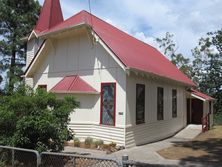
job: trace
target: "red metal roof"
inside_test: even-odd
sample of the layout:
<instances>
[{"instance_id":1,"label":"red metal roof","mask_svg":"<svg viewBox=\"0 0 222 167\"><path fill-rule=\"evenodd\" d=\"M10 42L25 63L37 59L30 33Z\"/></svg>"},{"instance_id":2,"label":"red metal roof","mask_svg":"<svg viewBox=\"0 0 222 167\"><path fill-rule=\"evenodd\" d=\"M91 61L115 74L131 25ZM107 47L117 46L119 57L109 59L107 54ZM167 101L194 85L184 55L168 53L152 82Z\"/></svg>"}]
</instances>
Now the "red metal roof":
<instances>
[{"instance_id":1,"label":"red metal roof","mask_svg":"<svg viewBox=\"0 0 222 167\"><path fill-rule=\"evenodd\" d=\"M191 93L199 97L208 101L210 101L215 100L215 99L205 94L194 89L191 89Z\"/></svg>"},{"instance_id":2,"label":"red metal roof","mask_svg":"<svg viewBox=\"0 0 222 167\"><path fill-rule=\"evenodd\" d=\"M81 12L75 15L54 27L49 30L42 32L42 34L59 31L60 30L70 28L76 25L84 23L93 27L93 29L96 33L126 67L136 69L170 79L192 86L197 86L173 64L158 51L158 50L151 46L133 37L111 25L93 15L92 15L85 11L81 11Z\"/></svg>"},{"instance_id":3,"label":"red metal roof","mask_svg":"<svg viewBox=\"0 0 222 167\"><path fill-rule=\"evenodd\" d=\"M94 93L99 93L96 90L83 80L77 75L73 75L71 76L67 76L65 77L50 90L51 92L60 93Z\"/></svg>"},{"instance_id":4,"label":"red metal roof","mask_svg":"<svg viewBox=\"0 0 222 167\"><path fill-rule=\"evenodd\" d=\"M35 30L36 33L39 33L43 31L48 30L53 27L64 21L62 12L60 2L59 0L45 0L44 4L41 10L41 14L40 15L36 26L34 30Z\"/></svg>"}]
</instances>

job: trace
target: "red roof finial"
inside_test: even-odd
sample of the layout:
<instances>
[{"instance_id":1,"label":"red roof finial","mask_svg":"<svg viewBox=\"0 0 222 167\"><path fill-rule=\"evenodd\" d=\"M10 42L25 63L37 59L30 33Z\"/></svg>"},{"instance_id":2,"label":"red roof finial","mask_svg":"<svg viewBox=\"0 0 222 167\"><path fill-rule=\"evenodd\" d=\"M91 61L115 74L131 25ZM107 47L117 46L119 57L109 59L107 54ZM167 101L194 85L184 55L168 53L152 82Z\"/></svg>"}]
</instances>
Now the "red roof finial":
<instances>
[{"instance_id":1,"label":"red roof finial","mask_svg":"<svg viewBox=\"0 0 222 167\"><path fill-rule=\"evenodd\" d=\"M38 32L42 32L43 31L48 30L54 26L55 26L64 21L62 12L60 2L59 0L45 0L44 4L41 10L41 11L37 24L34 30Z\"/></svg>"}]
</instances>

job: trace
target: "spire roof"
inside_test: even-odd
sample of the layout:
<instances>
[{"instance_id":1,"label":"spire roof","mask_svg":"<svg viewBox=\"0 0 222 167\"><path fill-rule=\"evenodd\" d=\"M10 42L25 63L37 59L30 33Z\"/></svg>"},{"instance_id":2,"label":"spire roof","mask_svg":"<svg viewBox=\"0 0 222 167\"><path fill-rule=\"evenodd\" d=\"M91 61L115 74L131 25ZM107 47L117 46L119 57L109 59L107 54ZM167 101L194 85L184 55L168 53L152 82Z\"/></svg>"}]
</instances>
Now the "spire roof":
<instances>
[{"instance_id":1,"label":"spire roof","mask_svg":"<svg viewBox=\"0 0 222 167\"><path fill-rule=\"evenodd\" d=\"M53 27L64 21L62 12L60 2L60 0L45 0L45 1L41 10L41 12L36 26L34 30L38 33L43 31L48 30Z\"/></svg>"}]
</instances>

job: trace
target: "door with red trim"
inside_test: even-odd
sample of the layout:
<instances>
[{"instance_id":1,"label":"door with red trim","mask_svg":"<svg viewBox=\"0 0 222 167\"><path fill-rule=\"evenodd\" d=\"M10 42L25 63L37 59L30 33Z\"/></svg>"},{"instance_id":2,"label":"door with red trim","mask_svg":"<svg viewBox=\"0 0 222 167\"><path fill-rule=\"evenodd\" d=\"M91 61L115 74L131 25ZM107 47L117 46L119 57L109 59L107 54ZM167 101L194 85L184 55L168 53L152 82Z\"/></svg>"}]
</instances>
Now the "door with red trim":
<instances>
[{"instance_id":1,"label":"door with red trim","mask_svg":"<svg viewBox=\"0 0 222 167\"><path fill-rule=\"evenodd\" d=\"M101 124L115 126L115 114L116 111L115 107L116 103L115 105L116 97L116 84L114 83L102 83L101 88L101 118L100 122Z\"/></svg>"}]
</instances>

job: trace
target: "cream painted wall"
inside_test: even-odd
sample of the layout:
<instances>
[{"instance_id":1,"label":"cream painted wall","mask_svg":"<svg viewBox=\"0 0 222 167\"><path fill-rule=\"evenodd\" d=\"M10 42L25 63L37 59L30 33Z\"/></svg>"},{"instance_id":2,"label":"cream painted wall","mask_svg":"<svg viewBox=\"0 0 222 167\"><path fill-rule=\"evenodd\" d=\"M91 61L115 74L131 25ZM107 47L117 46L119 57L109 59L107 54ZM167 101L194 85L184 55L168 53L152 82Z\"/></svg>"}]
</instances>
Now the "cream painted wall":
<instances>
[{"instance_id":1,"label":"cream painted wall","mask_svg":"<svg viewBox=\"0 0 222 167\"><path fill-rule=\"evenodd\" d=\"M27 46L27 53L26 64L26 68L27 68L33 58L35 54L35 39L30 39L32 40L28 41Z\"/></svg>"},{"instance_id":2,"label":"cream painted wall","mask_svg":"<svg viewBox=\"0 0 222 167\"><path fill-rule=\"evenodd\" d=\"M36 38L32 38L32 40L31 38L29 42L28 40L27 47L27 52L26 57L27 55L26 60L26 68L27 68L37 52L40 46L42 45L43 41L42 39L37 40Z\"/></svg>"},{"instance_id":3,"label":"cream painted wall","mask_svg":"<svg viewBox=\"0 0 222 167\"><path fill-rule=\"evenodd\" d=\"M106 82L116 82L116 126L114 127L100 125L100 95L93 95L73 94L81 104L79 109L75 109L71 116L70 128L73 128L76 134L76 137L83 139L89 136L97 139L101 139L107 142L113 141L120 145L128 147L150 142L170 136L182 128L186 125L186 97L184 88L181 86L173 86L172 83L167 83L150 79L143 76L137 76L132 73L131 72L129 77L124 71L113 59L100 44L93 45L85 32L81 31L76 34L69 35L64 38L58 38L48 39L49 47L45 50L44 50L41 63L37 64L38 68L35 72L33 79L33 87L36 88L40 85L48 84L47 85L48 92L64 77L68 75L78 75L100 93L101 87L101 83ZM136 82L137 83L141 83L146 85L146 104L145 119L146 123L141 125L135 125ZM164 87L164 121L157 121L156 106L157 93L156 91L158 85ZM178 95L178 114L177 118L172 118L171 89L176 87ZM61 93L60 98L64 96Z\"/></svg>"},{"instance_id":4,"label":"cream painted wall","mask_svg":"<svg viewBox=\"0 0 222 167\"><path fill-rule=\"evenodd\" d=\"M125 113L126 109L125 101L126 97L125 89L126 83L126 75L124 71L113 59L99 43L93 46L86 33L83 31L65 38L53 39L49 39L50 46L44 52L43 59L35 72L33 79L33 87L36 88L40 85L47 85L47 90L49 91L64 77L70 75L78 75L85 81L100 93L101 87L101 83L112 82L116 83L116 127L108 127L100 124L100 94L96 95L74 94L74 95L80 103L80 107L73 112L70 117L71 118L70 127L74 128L77 137L85 137L89 136L95 138L101 138L108 142L114 141L121 145L125 145L124 140ZM107 137L112 133L112 136L108 141ZM57 95L61 97L65 95ZM88 129L84 131L84 127ZM123 115L119 114L121 111ZM114 133L116 128L116 134Z\"/></svg>"},{"instance_id":5,"label":"cream painted wall","mask_svg":"<svg viewBox=\"0 0 222 167\"><path fill-rule=\"evenodd\" d=\"M186 95L185 88L167 83L148 79L146 77L138 76L130 72L130 76L127 77L127 84L126 88L127 92L127 117L126 124L127 122L126 129L126 145L129 147L146 143L165 138L169 136L174 134L181 129L186 126ZM145 124L136 125L136 84L145 84ZM164 88L164 120L160 121L157 121L157 87L159 86ZM177 89L177 118L172 118L172 89Z\"/></svg>"}]
</instances>

